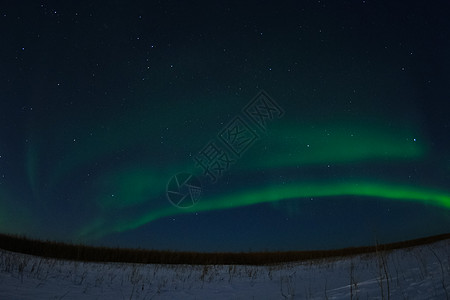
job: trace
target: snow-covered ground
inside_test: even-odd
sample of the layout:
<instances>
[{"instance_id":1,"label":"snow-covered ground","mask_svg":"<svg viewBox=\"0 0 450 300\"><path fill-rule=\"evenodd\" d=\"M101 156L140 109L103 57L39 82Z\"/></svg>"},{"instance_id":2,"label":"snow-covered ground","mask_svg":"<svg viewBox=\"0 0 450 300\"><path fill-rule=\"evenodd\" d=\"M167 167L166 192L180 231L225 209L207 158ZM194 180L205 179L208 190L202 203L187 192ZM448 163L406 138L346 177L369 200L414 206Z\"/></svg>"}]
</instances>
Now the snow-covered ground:
<instances>
[{"instance_id":1,"label":"snow-covered ground","mask_svg":"<svg viewBox=\"0 0 450 300\"><path fill-rule=\"evenodd\" d=\"M150 265L118 263L86 263L42 258L0 250L0 299L353 299L388 299L388 293L391 299L448 299L450 294L450 240L428 245L382 253L356 256L347 258L284 264L273 266L233 266Z\"/></svg>"}]
</instances>

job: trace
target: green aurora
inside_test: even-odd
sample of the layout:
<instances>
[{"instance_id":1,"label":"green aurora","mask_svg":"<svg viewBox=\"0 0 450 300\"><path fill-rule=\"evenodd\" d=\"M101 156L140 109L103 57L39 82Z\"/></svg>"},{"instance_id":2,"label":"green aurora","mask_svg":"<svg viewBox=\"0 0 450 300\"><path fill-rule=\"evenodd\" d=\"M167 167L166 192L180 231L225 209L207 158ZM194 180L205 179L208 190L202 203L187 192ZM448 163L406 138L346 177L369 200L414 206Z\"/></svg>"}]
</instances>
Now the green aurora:
<instances>
[{"instance_id":1,"label":"green aurora","mask_svg":"<svg viewBox=\"0 0 450 300\"><path fill-rule=\"evenodd\" d=\"M370 197L383 198L398 201L415 201L427 204L441 207L445 209L450 209L450 192L402 185L394 185L386 183L376 183L364 181L348 182L340 183L330 183L324 182L283 185L284 186L275 185L267 187L249 190L240 191L215 197L203 199L196 205L191 208L183 210L168 206L164 208L150 212L138 218L121 223L116 224L113 228L102 228L102 223L97 219L94 224L83 229L80 234L81 237L93 235L97 238L105 234L133 229L161 218L173 216L178 214L187 213L235 208L243 206L253 205L266 202L273 202L298 198L342 196L361 196L362 201L365 197Z\"/></svg>"},{"instance_id":2,"label":"green aurora","mask_svg":"<svg viewBox=\"0 0 450 300\"><path fill-rule=\"evenodd\" d=\"M421 187L408 183L391 182L375 178L358 179L342 177L338 180L323 179L304 182L290 182L286 184L271 184L248 188L237 188L214 195L204 195L197 205L189 209L180 210L167 204L164 193L167 182L171 175L176 173L176 166L172 166L170 170L160 169L151 170L151 166L139 166L116 168L113 172L101 176L102 188L96 202L100 208L100 217L95 219L77 234L80 239L91 238L96 239L111 233L132 230L156 220L180 214L236 208L269 202L316 197L357 196L363 201L368 198L380 198L398 201L414 201L450 209L450 194L448 190L431 187ZM388 169L390 164L419 161L427 155L426 140L409 129L386 127L380 125L344 122L311 127L304 124L280 122L272 127L267 136L263 136L246 154L231 167L231 171L246 171L259 170L254 174L265 170L304 166L323 166L328 164L353 165L370 162L384 162L384 168ZM119 217L113 221L106 217L111 210L119 210L128 207L141 207L140 213L130 218ZM192 165L179 163L179 170L186 170L199 173ZM259 149L267 144L270 151L264 152Z\"/></svg>"}]
</instances>

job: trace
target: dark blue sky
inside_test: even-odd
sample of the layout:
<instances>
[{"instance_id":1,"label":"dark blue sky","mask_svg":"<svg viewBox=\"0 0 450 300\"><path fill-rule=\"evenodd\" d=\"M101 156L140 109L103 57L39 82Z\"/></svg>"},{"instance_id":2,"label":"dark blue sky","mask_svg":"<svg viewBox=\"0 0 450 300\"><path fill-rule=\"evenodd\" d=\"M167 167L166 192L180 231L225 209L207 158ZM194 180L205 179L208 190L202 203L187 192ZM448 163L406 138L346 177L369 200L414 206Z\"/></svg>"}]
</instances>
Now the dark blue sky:
<instances>
[{"instance_id":1,"label":"dark blue sky","mask_svg":"<svg viewBox=\"0 0 450 300\"><path fill-rule=\"evenodd\" d=\"M388 1L213 2L115 1L71 4L49 1L25 4L12 2L0 8L0 213L0 231L45 239L127 247L206 251L291 250L334 248L397 241L450 231L450 130L449 111L450 53L448 6L416 0L405 5Z\"/></svg>"}]
</instances>

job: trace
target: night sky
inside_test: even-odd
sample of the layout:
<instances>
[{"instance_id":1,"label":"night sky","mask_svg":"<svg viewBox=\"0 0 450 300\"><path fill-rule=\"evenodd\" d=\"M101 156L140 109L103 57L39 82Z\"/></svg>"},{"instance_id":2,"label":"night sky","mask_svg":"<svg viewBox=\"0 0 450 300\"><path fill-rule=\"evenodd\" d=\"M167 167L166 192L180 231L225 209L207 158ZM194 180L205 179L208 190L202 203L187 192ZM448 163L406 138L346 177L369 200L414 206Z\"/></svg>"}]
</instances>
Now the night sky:
<instances>
[{"instance_id":1,"label":"night sky","mask_svg":"<svg viewBox=\"0 0 450 300\"><path fill-rule=\"evenodd\" d=\"M85 3L61 1L9 1L0 6L0 233L24 234L29 237L95 245L195 251L235 251L323 249L363 245L416 238L450 231L450 11L444 1L295 1L289 2L215 1L188 3L181 1L116 1Z\"/></svg>"}]
</instances>

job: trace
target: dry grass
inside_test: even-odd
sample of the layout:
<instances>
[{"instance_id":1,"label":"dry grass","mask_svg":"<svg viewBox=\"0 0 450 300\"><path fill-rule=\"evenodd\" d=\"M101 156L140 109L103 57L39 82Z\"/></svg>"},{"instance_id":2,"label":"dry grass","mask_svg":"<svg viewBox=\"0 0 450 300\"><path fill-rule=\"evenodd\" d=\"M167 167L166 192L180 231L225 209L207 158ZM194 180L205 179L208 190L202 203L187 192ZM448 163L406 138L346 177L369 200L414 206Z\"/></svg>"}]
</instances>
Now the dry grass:
<instances>
[{"instance_id":1,"label":"dry grass","mask_svg":"<svg viewBox=\"0 0 450 300\"><path fill-rule=\"evenodd\" d=\"M307 251L265 252L245 252L240 253L222 252L209 253L193 252L185 252L150 250L118 248L97 247L69 244L58 242L35 240L17 236L0 234L0 248L5 250L49 258L64 259L69 260L91 262L119 262L152 264L180 264L203 265L269 265L290 262L324 259L351 256L382 251L389 251L397 249L427 244L450 238L450 233L423 238L387 244L362 247L355 247L331 250Z\"/></svg>"}]
</instances>

